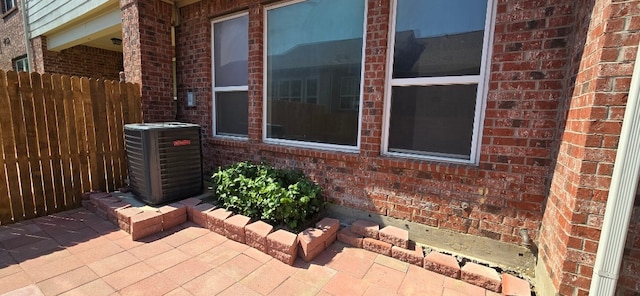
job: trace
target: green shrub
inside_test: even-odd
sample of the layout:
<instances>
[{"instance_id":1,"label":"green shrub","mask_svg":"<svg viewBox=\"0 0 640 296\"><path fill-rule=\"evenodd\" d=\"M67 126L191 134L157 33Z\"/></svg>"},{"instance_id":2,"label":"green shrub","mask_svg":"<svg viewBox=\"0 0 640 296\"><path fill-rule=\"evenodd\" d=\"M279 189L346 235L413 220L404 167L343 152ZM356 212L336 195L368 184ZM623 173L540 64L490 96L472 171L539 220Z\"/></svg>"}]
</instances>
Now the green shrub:
<instances>
[{"instance_id":1,"label":"green shrub","mask_svg":"<svg viewBox=\"0 0 640 296\"><path fill-rule=\"evenodd\" d=\"M320 194L320 187L308 179L299 171L277 169L264 164L254 164L247 162L240 162L219 170L212 175L213 189L215 194L224 207L236 213L256 219L260 219L275 225L285 224L292 229L296 229L319 212L323 203Z\"/></svg>"}]
</instances>

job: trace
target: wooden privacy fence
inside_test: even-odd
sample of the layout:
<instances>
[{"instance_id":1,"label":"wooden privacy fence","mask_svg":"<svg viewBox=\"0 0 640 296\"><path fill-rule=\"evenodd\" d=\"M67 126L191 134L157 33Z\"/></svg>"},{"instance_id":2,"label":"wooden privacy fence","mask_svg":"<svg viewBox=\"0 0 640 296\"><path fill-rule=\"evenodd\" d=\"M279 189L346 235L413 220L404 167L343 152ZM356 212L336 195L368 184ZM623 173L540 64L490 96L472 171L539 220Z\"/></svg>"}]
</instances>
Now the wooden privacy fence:
<instances>
[{"instance_id":1,"label":"wooden privacy fence","mask_svg":"<svg viewBox=\"0 0 640 296\"><path fill-rule=\"evenodd\" d=\"M91 190L111 191L122 186L127 174L124 147L123 124L128 123L142 122L140 90L137 84L47 74L0 71L0 225L80 207L82 193Z\"/></svg>"}]
</instances>

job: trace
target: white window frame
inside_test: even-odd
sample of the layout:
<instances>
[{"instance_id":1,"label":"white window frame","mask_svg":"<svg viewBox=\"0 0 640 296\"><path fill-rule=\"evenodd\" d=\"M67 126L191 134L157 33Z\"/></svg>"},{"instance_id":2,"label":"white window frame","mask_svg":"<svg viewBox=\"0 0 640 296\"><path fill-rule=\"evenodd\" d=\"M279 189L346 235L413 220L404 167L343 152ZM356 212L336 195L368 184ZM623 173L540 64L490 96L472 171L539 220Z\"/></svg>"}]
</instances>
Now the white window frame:
<instances>
[{"instance_id":1,"label":"white window frame","mask_svg":"<svg viewBox=\"0 0 640 296\"><path fill-rule=\"evenodd\" d=\"M267 63L268 17L268 11L271 10L307 1L305 0L295 0L273 5L265 6L264 11L264 25L263 32L264 40L263 63L263 116L263 142L269 144L315 149L343 152L356 153L360 153L361 141L362 117L362 107L359 108L358 115L358 124L356 136L356 146L321 143L282 139L270 138L267 137L267 102L268 104L267 91L268 84L267 75L268 67ZM365 70L367 35L367 22L368 0L364 0L364 8L363 35L361 56L362 58L361 62L360 85L360 106L363 106L364 86Z\"/></svg>"},{"instance_id":2,"label":"white window frame","mask_svg":"<svg viewBox=\"0 0 640 296\"><path fill-rule=\"evenodd\" d=\"M3 2L3 13L6 13L10 11L11 9L16 8L17 5L16 0L2 0ZM11 3L11 7L7 7L7 3Z\"/></svg>"},{"instance_id":3,"label":"white window frame","mask_svg":"<svg viewBox=\"0 0 640 296\"><path fill-rule=\"evenodd\" d=\"M17 72L23 71L28 72L30 71L29 61L27 57L25 56L21 58L19 58L14 60L14 66ZM27 69L19 68L18 63L19 63L22 62L22 65L27 67L25 68Z\"/></svg>"},{"instance_id":4,"label":"white window frame","mask_svg":"<svg viewBox=\"0 0 640 296\"><path fill-rule=\"evenodd\" d=\"M315 99L314 105L315 104L319 104L320 98L319 94L320 92L320 81L319 76L310 76L305 79L304 84L304 101L309 104L309 98L311 97ZM316 92L311 96L309 95L308 86L310 81L315 81L316 87Z\"/></svg>"},{"instance_id":5,"label":"white window frame","mask_svg":"<svg viewBox=\"0 0 640 296\"><path fill-rule=\"evenodd\" d=\"M347 107L343 107L343 99L347 99L347 100L351 101L351 98L356 97L349 93L343 93L345 82L347 80L352 79L356 76L344 76L340 78L340 88L339 93L338 109L344 111L355 110L355 108L354 107L360 108L360 106L353 106L355 105L353 104L349 104L351 105Z\"/></svg>"},{"instance_id":6,"label":"white window frame","mask_svg":"<svg viewBox=\"0 0 640 296\"><path fill-rule=\"evenodd\" d=\"M480 75L474 75L439 77L397 78L393 78L393 70L395 43L395 30L397 15L397 0L393 0L391 10L389 29L385 100L384 101L384 118L382 136L381 154L394 157L430 160L444 162L479 165L480 148L486 104L490 74L490 65L495 24L496 8L496 0L486 0L487 4L480 71ZM401 153L389 151L389 135L391 111L392 88L399 86L424 86L477 84L476 100L471 147L469 159L456 158L436 153L423 154L416 152Z\"/></svg>"},{"instance_id":7,"label":"white window frame","mask_svg":"<svg viewBox=\"0 0 640 296\"><path fill-rule=\"evenodd\" d=\"M214 19L211 22L211 57L212 89L212 133L213 137L248 141L248 133L246 136L236 135L217 134L216 115L216 92L236 92L243 91L248 93L248 80L246 85L232 86L226 86L216 87L215 76L215 32L214 28L215 24L240 17L247 16L248 12L237 13ZM247 43L248 41L248 34L247 37ZM247 122L249 122L249 117Z\"/></svg>"}]
</instances>

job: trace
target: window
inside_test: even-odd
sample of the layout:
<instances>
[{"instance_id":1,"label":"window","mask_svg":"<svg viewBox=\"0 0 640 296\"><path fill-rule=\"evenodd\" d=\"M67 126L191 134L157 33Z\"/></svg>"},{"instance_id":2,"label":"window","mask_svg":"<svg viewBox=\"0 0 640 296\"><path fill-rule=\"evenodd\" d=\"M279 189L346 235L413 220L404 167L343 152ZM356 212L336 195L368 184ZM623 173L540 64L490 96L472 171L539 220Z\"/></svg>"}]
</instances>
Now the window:
<instances>
[{"instance_id":1,"label":"window","mask_svg":"<svg viewBox=\"0 0 640 296\"><path fill-rule=\"evenodd\" d=\"M2 0L3 2L3 13L6 13L13 9L16 5L15 0Z\"/></svg>"},{"instance_id":2,"label":"window","mask_svg":"<svg viewBox=\"0 0 640 296\"><path fill-rule=\"evenodd\" d=\"M392 23L392 47L389 51L391 64L386 106L386 133L384 147L386 154L468 163L476 163L480 136L480 127L487 81L487 64L490 35L489 30L493 17L492 1L470 0L396 0L393 7L395 19Z\"/></svg>"},{"instance_id":3,"label":"window","mask_svg":"<svg viewBox=\"0 0 640 296\"><path fill-rule=\"evenodd\" d=\"M214 135L218 136L239 137L247 137L248 131L248 18L247 13L213 21L212 37L213 43L213 106L214 118L213 123Z\"/></svg>"},{"instance_id":4,"label":"window","mask_svg":"<svg viewBox=\"0 0 640 296\"><path fill-rule=\"evenodd\" d=\"M277 90L274 89L273 98L278 100L296 102L302 102L316 105L318 98L317 78L309 78L304 81L300 79L283 79L279 81Z\"/></svg>"},{"instance_id":5,"label":"window","mask_svg":"<svg viewBox=\"0 0 640 296\"><path fill-rule=\"evenodd\" d=\"M345 110L359 110L359 91L357 82L359 78L354 76L348 77L342 77L340 82L340 109Z\"/></svg>"},{"instance_id":6,"label":"window","mask_svg":"<svg viewBox=\"0 0 640 296\"><path fill-rule=\"evenodd\" d=\"M363 54L365 0L306 0L269 7L266 11L265 89L265 141L283 144L341 150L356 150L359 145L359 127Z\"/></svg>"},{"instance_id":7,"label":"window","mask_svg":"<svg viewBox=\"0 0 640 296\"><path fill-rule=\"evenodd\" d=\"M27 57L25 56L21 57L14 60L14 65L15 71L19 72L21 71L28 72L30 71L29 67L29 63Z\"/></svg>"}]
</instances>

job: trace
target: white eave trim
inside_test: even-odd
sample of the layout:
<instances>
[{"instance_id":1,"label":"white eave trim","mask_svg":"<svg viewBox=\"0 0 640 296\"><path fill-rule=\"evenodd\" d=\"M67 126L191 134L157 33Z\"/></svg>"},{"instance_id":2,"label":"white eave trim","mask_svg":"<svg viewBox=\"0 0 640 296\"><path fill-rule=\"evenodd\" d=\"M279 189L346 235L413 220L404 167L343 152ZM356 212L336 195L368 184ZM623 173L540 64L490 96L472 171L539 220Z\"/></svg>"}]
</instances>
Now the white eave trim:
<instances>
[{"instance_id":1,"label":"white eave trim","mask_svg":"<svg viewBox=\"0 0 640 296\"><path fill-rule=\"evenodd\" d=\"M47 41L48 49L54 51L58 51L91 41L98 38L103 37L121 30L121 11L116 9L85 22L74 26L65 30L47 36Z\"/></svg>"}]
</instances>

